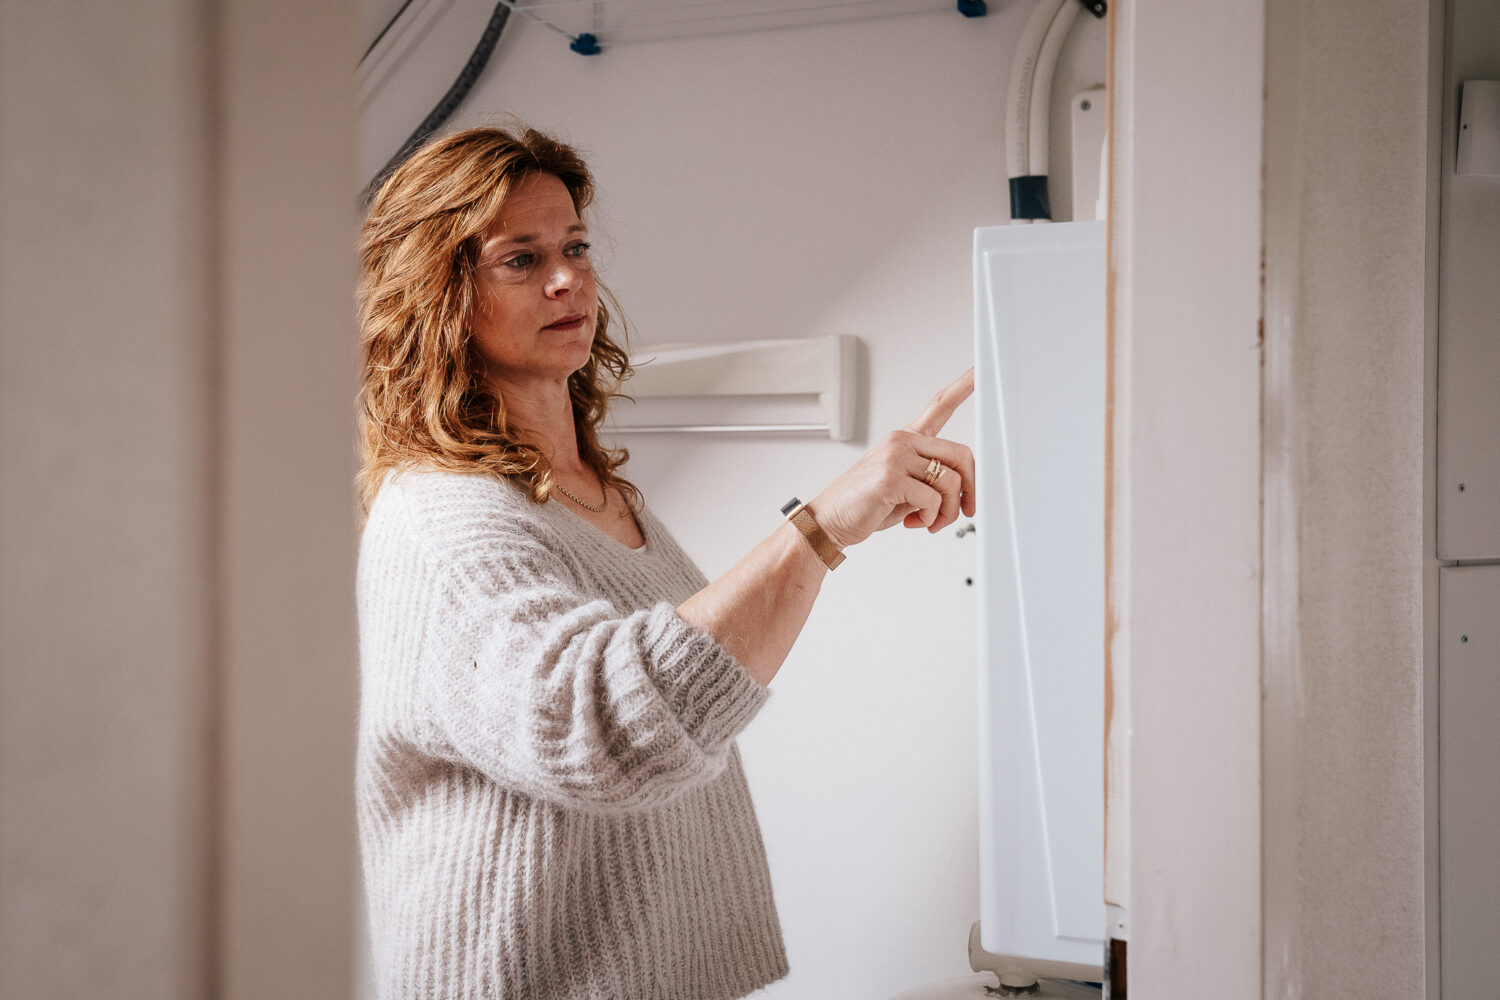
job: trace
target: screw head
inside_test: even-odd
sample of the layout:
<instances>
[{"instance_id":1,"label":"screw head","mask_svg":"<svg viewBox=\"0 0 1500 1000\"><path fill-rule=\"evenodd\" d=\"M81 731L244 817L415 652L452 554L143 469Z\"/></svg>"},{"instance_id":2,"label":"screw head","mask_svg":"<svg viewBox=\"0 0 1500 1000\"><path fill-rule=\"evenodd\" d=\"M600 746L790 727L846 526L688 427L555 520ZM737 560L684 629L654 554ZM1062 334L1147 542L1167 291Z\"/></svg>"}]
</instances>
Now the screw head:
<instances>
[{"instance_id":1,"label":"screw head","mask_svg":"<svg viewBox=\"0 0 1500 1000\"><path fill-rule=\"evenodd\" d=\"M1466 634L1461 636L1461 644L1466 644L1469 642L1469 638Z\"/></svg>"},{"instance_id":2,"label":"screw head","mask_svg":"<svg viewBox=\"0 0 1500 1000\"><path fill-rule=\"evenodd\" d=\"M1458 486L1458 492L1462 493L1466 491L1466 484L1460 483Z\"/></svg>"},{"instance_id":3,"label":"screw head","mask_svg":"<svg viewBox=\"0 0 1500 1000\"><path fill-rule=\"evenodd\" d=\"M1084 111L1089 111L1092 107L1092 101L1085 99L1080 102L1080 109Z\"/></svg>"}]
</instances>

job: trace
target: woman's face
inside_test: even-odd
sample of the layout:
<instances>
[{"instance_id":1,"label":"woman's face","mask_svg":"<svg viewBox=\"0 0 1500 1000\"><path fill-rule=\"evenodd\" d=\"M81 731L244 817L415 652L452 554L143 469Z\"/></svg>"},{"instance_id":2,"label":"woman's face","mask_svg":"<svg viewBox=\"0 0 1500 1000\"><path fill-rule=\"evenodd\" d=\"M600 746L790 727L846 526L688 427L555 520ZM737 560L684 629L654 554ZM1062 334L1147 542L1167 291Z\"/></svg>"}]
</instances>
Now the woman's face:
<instances>
[{"instance_id":1,"label":"woman's face","mask_svg":"<svg viewBox=\"0 0 1500 1000\"><path fill-rule=\"evenodd\" d=\"M482 244L477 276L480 299L472 342L487 366L489 378L511 387L530 382L564 380L588 362L598 310L597 290L591 264L587 234L565 185L553 175L534 175L513 186Z\"/></svg>"}]
</instances>

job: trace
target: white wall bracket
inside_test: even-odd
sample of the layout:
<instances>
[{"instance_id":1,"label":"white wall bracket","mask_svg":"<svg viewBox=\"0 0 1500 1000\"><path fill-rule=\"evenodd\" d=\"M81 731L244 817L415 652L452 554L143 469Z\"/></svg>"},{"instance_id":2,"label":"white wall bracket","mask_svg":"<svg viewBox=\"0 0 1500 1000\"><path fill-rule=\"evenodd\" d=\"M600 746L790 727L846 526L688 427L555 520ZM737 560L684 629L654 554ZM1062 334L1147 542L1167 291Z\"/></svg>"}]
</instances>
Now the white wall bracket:
<instances>
[{"instance_id":1,"label":"white wall bracket","mask_svg":"<svg viewBox=\"0 0 1500 1000\"><path fill-rule=\"evenodd\" d=\"M775 407L778 398L816 396L823 422L653 422L638 411L646 408L621 404L616 407L615 430L624 433L698 432L755 433L826 433L834 441L853 439L857 400L857 337L842 334L806 339L769 339L720 344L677 344L637 349L633 357L636 372L625 384L622 391L644 405L652 400L700 398L708 406L718 397L757 397Z\"/></svg>"}]
</instances>

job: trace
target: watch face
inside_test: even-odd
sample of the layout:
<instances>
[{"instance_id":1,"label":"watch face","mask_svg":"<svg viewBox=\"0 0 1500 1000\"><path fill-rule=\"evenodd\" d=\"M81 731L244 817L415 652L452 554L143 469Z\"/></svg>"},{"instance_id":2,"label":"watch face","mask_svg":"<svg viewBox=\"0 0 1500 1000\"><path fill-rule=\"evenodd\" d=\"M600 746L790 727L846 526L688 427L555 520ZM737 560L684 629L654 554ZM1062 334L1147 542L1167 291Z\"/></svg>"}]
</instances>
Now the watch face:
<instances>
[{"instance_id":1,"label":"watch face","mask_svg":"<svg viewBox=\"0 0 1500 1000\"><path fill-rule=\"evenodd\" d=\"M780 511L783 516L788 516L802 503L795 495L781 507Z\"/></svg>"}]
</instances>

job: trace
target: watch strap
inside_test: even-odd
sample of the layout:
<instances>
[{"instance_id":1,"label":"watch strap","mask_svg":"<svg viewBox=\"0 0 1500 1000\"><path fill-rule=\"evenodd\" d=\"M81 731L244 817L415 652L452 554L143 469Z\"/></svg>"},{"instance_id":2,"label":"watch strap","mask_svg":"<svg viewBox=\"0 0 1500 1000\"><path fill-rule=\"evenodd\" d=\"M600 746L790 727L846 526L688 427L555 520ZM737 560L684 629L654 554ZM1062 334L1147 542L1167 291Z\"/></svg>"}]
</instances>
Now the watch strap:
<instances>
[{"instance_id":1,"label":"watch strap","mask_svg":"<svg viewBox=\"0 0 1500 1000\"><path fill-rule=\"evenodd\" d=\"M830 571L837 568L845 559L844 553L824 532L817 522L811 509L797 498L794 497L781 507L782 514L790 521L807 542L814 552Z\"/></svg>"}]
</instances>

